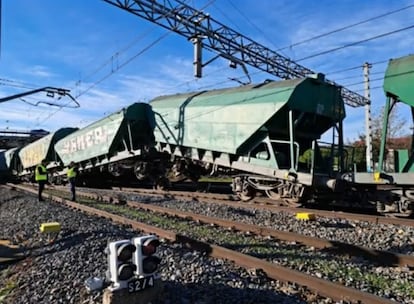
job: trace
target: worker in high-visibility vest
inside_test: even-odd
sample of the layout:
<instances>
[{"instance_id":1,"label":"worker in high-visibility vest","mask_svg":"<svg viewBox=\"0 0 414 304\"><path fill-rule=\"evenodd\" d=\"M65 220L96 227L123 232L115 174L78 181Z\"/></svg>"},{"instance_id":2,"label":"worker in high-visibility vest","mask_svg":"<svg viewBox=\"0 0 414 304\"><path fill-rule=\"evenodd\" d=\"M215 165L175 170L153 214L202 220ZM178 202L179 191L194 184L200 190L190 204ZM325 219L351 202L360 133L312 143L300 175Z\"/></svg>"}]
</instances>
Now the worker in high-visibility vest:
<instances>
[{"instance_id":1,"label":"worker in high-visibility vest","mask_svg":"<svg viewBox=\"0 0 414 304\"><path fill-rule=\"evenodd\" d=\"M77 167L73 161L68 165L67 176L68 180L70 184L70 190L72 194L72 201L76 201L76 192L75 188L76 184L76 177L78 173L78 171Z\"/></svg>"},{"instance_id":2,"label":"worker in high-visibility vest","mask_svg":"<svg viewBox=\"0 0 414 304\"><path fill-rule=\"evenodd\" d=\"M35 172L35 180L38 184L38 200L40 201L44 201L44 199L42 197L42 193L44 189L46 184L48 183L48 175L46 165L47 167L47 160L45 159L43 159L40 164L36 167Z\"/></svg>"}]
</instances>

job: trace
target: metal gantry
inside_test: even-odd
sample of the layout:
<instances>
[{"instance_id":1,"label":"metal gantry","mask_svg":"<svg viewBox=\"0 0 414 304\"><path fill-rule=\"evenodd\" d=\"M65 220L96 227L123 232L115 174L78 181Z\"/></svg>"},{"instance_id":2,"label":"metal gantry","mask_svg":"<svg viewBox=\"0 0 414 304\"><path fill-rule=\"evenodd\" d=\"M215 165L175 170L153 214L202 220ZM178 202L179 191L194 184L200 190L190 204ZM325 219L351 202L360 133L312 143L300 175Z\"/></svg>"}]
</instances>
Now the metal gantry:
<instances>
[{"instance_id":1,"label":"metal gantry","mask_svg":"<svg viewBox=\"0 0 414 304\"><path fill-rule=\"evenodd\" d=\"M288 79L307 76L316 72L299 64L292 60L260 44L215 20L209 15L190 6L179 0L102 0L104 1L179 34L194 42L199 43L202 39L202 47L214 52L220 56L229 60L234 63L244 63L283 79ZM336 82L328 81L341 87L343 97L346 104L353 107L364 106L368 101L364 96L340 86Z\"/></svg>"}]
</instances>

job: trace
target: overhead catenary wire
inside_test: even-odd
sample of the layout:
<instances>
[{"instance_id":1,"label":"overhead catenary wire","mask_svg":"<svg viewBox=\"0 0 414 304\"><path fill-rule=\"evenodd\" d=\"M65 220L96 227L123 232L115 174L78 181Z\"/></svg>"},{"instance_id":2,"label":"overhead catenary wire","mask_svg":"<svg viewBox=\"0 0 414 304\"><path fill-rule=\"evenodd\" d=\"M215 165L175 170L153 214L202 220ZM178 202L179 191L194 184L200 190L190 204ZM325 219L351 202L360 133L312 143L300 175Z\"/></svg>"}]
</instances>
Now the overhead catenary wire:
<instances>
[{"instance_id":1,"label":"overhead catenary wire","mask_svg":"<svg viewBox=\"0 0 414 304\"><path fill-rule=\"evenodd\" d=\"M381 85L377 86L375 86L370 88L371 91L374 90L381 88L383 88L383 86ZM365 90L366 89L363 89L359 90L355 90L355 92L364 92Z\"/></svg>"},{"instance_id":2,"label":"overhead catenary wire","mask_svg":"<svg viewBox=\"0 0 414 304\"><path fill-rule=\"evenodd\" d=\"M105 80L125 66L145 52L151 48L163 39L168 36L171 32L166 32L140 51L134 55L129 58L121 64L116 66L116 70L112 69L111 72L105 75L100 79L92 84L84 90L75 95L75 99L81 96ZM41 121L36 124L37 127L41 124L42 124L53 116L63 108L58 108L58 109L48 115ZM212 4L215 0L210 0L203 8L203 9L207 7ZM130 43L128 46L123 48L122 50L128 49L133 43ZM110 62L113 56L111 56L111 58L103 65L107 65L107 62Z\"/></svg>"},{"instance_id":3,"label":"overhead catenary wire","mask_svg":"<svg viewBox=\"0 0 414 304\"><path fill-rule=\"evenodd\" d=\"M291 44L288 46L283 47L277 50L278 51L284 50L296 46L327 36L356 26L381 18L403 11L412 7L414 7L414 4L412 4L396 10L390 11L386 13L363 20L356 23L351 24L331 31L321 34L312 37L295 43Z\"/></svg>"},{"instance_id":4,"label":"overhead catenary wire","mask_svg":"<svg viewBox=\"0 0 414 304\"><path fill-rule=\"evenodd\" d=\"M354 42L338 47L328 50L314 54L295 60L297 62L309 59L323 55L337 51L348 47L357 45L366 42L381 38L398 33L404 31L414 28L414 25L412 25L392 31L384 33L368 38Z\"/></svg>"},{"instance_id":5,"label":"overhead catenary wire","mask_svg":"<svg viewBox=\"0 0 414 304\"><path fill-rule=\"evenodd\" d=\"M124 62L117 67L117 69L110 72L97 81L93 83L84 90L79 93L75 95L75 99L81 96L108 78L116 72L125 66L133 60L149 49L160 41L168 35L171 33L167 32L166 33L159 37L149 45L143 49L139 52L132 56ZM36 124L36 126L42 124L53 116L63 108L61 107L56 110L48 115L41 121Z\"/></svg>"},{"instance_id":6,"label":"overhead catenary wire","mask_svg":"<svg viewBox=\"0 0 414 304\"><path fill-rule=\"evenodd\" d=\"M113 69L114 64L114 60L120 56L121 54L125 52L131 48L140 41L147 36L152 33L155 29L151 29L138 36L132 41L127 45L113 54L103 63L91 72L78 81L77 84L88 79L96 74L102 70L102 69L111 64Z\"/></svg>"},{"instance_id":7,"label":"overhead catenary wire","mask_svg":"<svg viewBox=\"0 0 414 304\"><path fill-rule=\"evenodd\" d=\"M231 0L227 0L227 1L232 7L235 10L254 28L265 37L267 41L271 43L275 48L277 48L272 39L271 40L262 29L251 21L242 10L238 8L238 6L234 4Z\"/></svg>"},{"instance_id":8,"label":"overhead catenary wire","mask_svg":"<svg viewBox=\"0 0 414 304\"><path fill-rule=\"evenodd\" d=\"M361 78L363 76L360 74L358 75L356 75L344 77L335 79L336 82L339 81L351 79ZM385 74L384 73L383 71L380 71L378 72L369 73L370 76L373 75ZM344 85L342 86L346 86L348 85Z\"/></svg>"},{"instance_id":9,"label":"overhead catenary wire","mask_svg":"<svg viewBox=\"0 0 414 304\"><path fill-rule=\"evenodd\" d=\"M336 70L331 72L327 72L326 75L337 74L349 71L363 68L363 64L360 65L351 67L342 69L340 70ZM385 59L387 60L376 61L378 62L368 63L371 65L373 65L385 63L389 61L389 59Z\"/></svg>"},{"instance_id":10,"label":"overhead catenary wire","mask_svg":"<svg viewBox=\"0 0 414 304\"><path fill-rule=\"evenodd\" d=\"M366 83L364 82L366 81L362 81L354 83L346 84L344 86L348 87L357 85L362 84ZM382 80L385 78L383 77L378 77L380 78L370 79L370 82L373 82L377 81Z\"/></svg>"},{"instance_id":11,"label":"overhead catenary wire","mask_svg":"<svg viewBox=\"0 0 414 304\"><path fill-rule=\"evenodd\" d=\"M81 96L105 80L135 59L154 46L171 33L167 32L162 35L156 39L147 46L129 58L121 64L117 65L117 67L116 68L111 70L111 71L95 82L93 83L84 90L77 94L76 93L76 97L80 97Z\"/></svg>"},{"instance_id":12,"label":"overhead catenary wire","mask_svg":"<svg viewBox=\"0 0 414 304\"><path fill-rule=\"evenodd\" d=\"M40 85L38 85L21 81L19 81L14 79L0 78L0 84L2 85L14 87L29 89L34 89L39 87L43 87Z\"/></svg>"},{"instance_id":13,"label":"overhead catenary wire","mask_svg":"<svg viewBox=\"0 0 414 304\"><path fill-rule=\"evenodd\" d=\"M154 41L150 45L139 52L132 56L123 63L121 65L117 64L116 68L112 67L111 72L100 79L85 90L80 93L76 96L78 97L82 95L103 81L123 67L139 56L144 52L169 35L170 32L167 32L159 38ZM123 52L124 52L130 48L134 45L145 36L154 30L150 30L139 36L127 45L113 54L107 61L94 71L97 72L110 63L113 63L113 59L119 56ZM211 0L201 9L204 9L216 1L215 0ZM170 13L166 13L164 16L168 15Z\"/></svg>"}]
</instances>

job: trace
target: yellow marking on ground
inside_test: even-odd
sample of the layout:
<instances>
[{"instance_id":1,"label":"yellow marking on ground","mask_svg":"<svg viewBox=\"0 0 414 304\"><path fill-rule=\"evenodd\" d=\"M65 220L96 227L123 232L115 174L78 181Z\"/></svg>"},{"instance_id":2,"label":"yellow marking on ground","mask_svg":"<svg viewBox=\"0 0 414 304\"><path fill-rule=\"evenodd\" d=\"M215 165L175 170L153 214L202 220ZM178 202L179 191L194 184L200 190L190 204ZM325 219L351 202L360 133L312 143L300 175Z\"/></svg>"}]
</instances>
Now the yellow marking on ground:
<instances>
[{"instance_id":1,"label":"yellow marking on ground","mask_svg":"<svg viewBox=\"0 0 414 304\"><path fill-rule=\"evenodd\" d=\"M296 219L301 220L315 220L316 218L315 214L311 213L296 213Z\"/></svg>"}]
</instances>

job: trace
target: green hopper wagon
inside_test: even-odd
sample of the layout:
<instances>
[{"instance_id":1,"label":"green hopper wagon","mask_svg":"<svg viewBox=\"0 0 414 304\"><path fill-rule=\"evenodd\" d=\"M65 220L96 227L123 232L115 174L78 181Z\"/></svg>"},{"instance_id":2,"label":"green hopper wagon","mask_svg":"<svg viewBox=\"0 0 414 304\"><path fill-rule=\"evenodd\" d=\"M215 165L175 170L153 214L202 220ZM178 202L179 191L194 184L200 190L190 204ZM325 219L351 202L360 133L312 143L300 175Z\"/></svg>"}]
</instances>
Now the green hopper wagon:
<instances>
[{"instance_id":1,"label":"green hopper wagon","mask_svg":"<svg viewBox=\"0 0 414 304\"><path fill-rule=\"evenodd\" d=\"M19 174L23 176L31 175L34 171L35 167L45 158L49 163L48 168L53 169L59 167L61 164L59 159L54 148L55 143L62 138L73 132L77 130L77 128L61 128L55 132L47 135L29 144L21 149L18 154L22 168L22 170Z\"/></svg>"},{"instance_id":2,"label":"green hopper wagon","mask_svg":"<svg viewBox=\"0 0 414 304\"><path fill-rule=\"evenodd\" d=\"M413 150L404 149L392 151L394 160L385 166L384 163L386 149L389 118L396 104L399 103L409 106L414 121L414 55L390 60L384 78L384 82L383 86L386 97L386 101L384 109L384 116L380 146L379 160L378 164L373 172L355 172L352 174L348 174L348 181L352 182L360 188L365 188L364 192L370 195L365 195L370 202L375 205L378 212L408 216L413 214L414 208L414 157Z\"/></svg>"},{"instance_id":3,"label":"green hopper wagon","mask_svg":"<svg viewBox=\"0 0 414 304\"><path fill-rule=\"evenodd\" d=\"M325 159L332 156L332 145L328 151L318 146L317 142L325 132L332 128L342 134L342 122L345 116L344 104L339 88L324 81L323 75L319 74L313 77L275 82L273 81L233 88L157 97L151 101L156 120L155 137L159 150L169 152L179 158L191 159L193 163L209 164L213 168L226 168L238 173L233 179L233 189L243 199L250 199L256 190L263 190L272 198L284 197L296 203L305 195L305 190L311 186L334 188L336 173L343 164L340 155L336 155L336 164Z\"/></svg>"},{"instance_id":4,"label":"green hopper wagon","mask_svg":"<svg viewBox=\"0 0 414 304\"><path fill-rule=\"evenodd\" d=\"M84 173L101 174L101 172L108 172L115 176L123 175L127 171L133 171L137 164L137 159L144 157L145 152L149 151L149 147L154 146L153 128L155 124L152 110L150 105L146 103L134 103L92 124L73 133L59 141L55 147L56 151L66 167L72 161L78 164L80 171Z\"/></svg>"}]
</instances>

